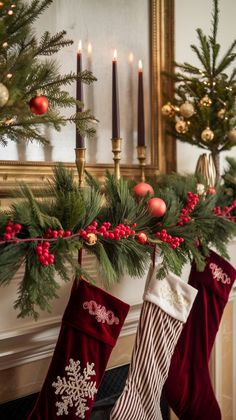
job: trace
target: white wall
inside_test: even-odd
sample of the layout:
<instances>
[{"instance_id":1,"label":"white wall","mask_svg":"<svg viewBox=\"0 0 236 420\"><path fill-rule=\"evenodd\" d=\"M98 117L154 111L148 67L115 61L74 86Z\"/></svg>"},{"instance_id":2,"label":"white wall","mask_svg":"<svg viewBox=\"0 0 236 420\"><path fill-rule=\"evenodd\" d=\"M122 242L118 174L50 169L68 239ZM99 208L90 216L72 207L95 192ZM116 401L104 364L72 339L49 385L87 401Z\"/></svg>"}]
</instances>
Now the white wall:
<instances>
[{"instance_id":1,"label":"white wall","mask_svg":"<svg viewBox=\"0 0 236 420\"><path fill-rule=\"evenodd\" d=\"M175 0L175 35L176 45L175 49L176 59L178 63L188 62L199 67L199 62L189 46L192 44L198 45L196 29L201 27L206 35L210 34L211 26L211 15L213 0L200 0L196 1L182 0ZM219 23L218 40L221 45L222 56L236 37L235 17L236 15L236 0L219 0L219 6L220 12ZM199 155L206 152L205 150L177 141L177 168L179 172L194 172L196 163ZM221 155L221 166L222 170L224 166L224 156L234 156L236 159L236 147Z\"/></svg>"}]
</instances>

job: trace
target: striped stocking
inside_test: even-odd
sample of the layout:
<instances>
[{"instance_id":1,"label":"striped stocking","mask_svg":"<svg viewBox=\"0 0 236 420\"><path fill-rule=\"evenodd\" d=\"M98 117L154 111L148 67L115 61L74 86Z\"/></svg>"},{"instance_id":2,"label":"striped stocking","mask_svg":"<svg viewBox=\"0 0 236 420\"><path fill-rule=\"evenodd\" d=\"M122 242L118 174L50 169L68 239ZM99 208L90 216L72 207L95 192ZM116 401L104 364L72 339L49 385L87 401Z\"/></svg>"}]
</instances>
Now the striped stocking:
<instances>
[{"instance_id":1,"label":"striped stocking","mask_svg":"<svg viewBox=\"0 0 236 420\"><path fill-rule=\"evenodd\" d=\"M149 272L141 313L128 376L124 390L112 410L110 420L153 420L162 419L160 408L160 399L163 386L167 376L172 355L176 344L182 329L182 325L186 321L194 300L197 293L196 289L183 282L180 278L171 273L164 280L156 280L156 273L158 265Z\"/></svg>"}]
</instances>

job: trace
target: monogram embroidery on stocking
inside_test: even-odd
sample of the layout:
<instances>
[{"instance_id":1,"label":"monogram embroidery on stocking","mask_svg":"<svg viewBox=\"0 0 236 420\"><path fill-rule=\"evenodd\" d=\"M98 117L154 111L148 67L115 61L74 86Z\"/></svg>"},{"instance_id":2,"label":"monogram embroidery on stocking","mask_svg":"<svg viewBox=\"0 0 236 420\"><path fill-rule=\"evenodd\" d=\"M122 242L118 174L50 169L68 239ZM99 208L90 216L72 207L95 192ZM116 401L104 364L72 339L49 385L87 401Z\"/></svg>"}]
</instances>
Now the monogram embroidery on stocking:
<instances>
[{"instance_id":1,"label":"monogram embroidery on stocking","mask_svg":"<svg viewBox=\"0 0 236 420\"><path fill-rule=\"evenodd\" d=\"M226 272L225 274L222 268L218 266L214 263L210 263L210 265L209 266L212 272L213 278L217 280L218 281L222 282L224 284L230 284L231 282L231 280L229 276L227 276Z\"/></svg>"},{"instance_id":2,"label":"monogram embroidery on stocking","mask_svg":"<svg viewBox=\"0 0 236 420\"><path fill-rule=\"evenodd\" d=\"M61 396L61 401L54 403L58 409L57 416L68 415L68 408L76 407L76 411L75 415L79 417L77 418L84 419L85 417L85 412L89 410L89 408L87 405L87 400L90 399L94 400L94 397L97 392L96 383L95 381L91 381L91 376L97 375L94 369L94 363L87 363L81 374L80 370L81 372L80 360L75 361L71 358L69 361L69 365L65 367L66 375L68 377L63 377L57 376L57 381L52 383L52 387L56 389L54 394Z\"/></svg>"},{"instance_id":3,"label":"monogram embroidery on stocking","mask_svg":"<svg viewBox=\"0 0 236 420\"><path fill-rule=\"evenodd\" d=\"M186 300L184 296L180 295L176 290L174 290L169 286L165 283L164 283L160 286L159 290L160 296L161 297L171 304L171 305L176 306L184 307L184 306L188 305L188 301Z\"/></svg>"},{"instance_id":4,"label":"monogram embroidery on stocking","mask_svg":"<svg viewBox=\"0 0 236 420\"><path fill-rule=\"evenodd\" d=\"M88 309L90 315L94 315L96 320L103 323L107 322L108 325L117 324L119 324L119 318L114 315L113 311L109 310L108 311L105 307L93 300L89 301L87 301L83 303L83 307L84 309Z\"/></svg>"}]
</instances>

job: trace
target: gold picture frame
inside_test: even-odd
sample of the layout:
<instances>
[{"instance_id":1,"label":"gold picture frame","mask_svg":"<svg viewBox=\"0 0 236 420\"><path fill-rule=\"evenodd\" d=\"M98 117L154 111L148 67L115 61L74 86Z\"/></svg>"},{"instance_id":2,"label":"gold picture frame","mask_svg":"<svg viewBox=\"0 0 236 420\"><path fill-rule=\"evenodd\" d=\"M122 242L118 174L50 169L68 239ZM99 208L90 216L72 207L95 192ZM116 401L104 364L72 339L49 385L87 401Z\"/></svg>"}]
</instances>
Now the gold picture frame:
<instances>
[{"instance_id":1,"label":"gold picture frame","mask_svg":"<svg viewBox=\"0 0 236 420\"><path fill-rule=\"evenodd\" d=\"M164 92L171 94L173 86L162 77L162 70L170 72L173 70L174 48L174 0L148 0L150 13L150 61L151 111L151 163L146 165L145 170L146 176L160 173L170 172L176 169L176 151L175 140L165 134L164 122L161 113L161 109L164 99ZM0 160L0 199L2 204L8 202L13 190L19 181L24 181L34 189L42 188L46 181L51 175L56 162L20 161ZM112 171L114 165L110 164L89 164L85 167L91 174L101 180L107 168ZM138 179L140 176L140 168L138 164L133 165L121 165L121 174L126 177L132 177ZM65 166L77 172L75 163L65 163Z\"/></svg>"}]
</instances>

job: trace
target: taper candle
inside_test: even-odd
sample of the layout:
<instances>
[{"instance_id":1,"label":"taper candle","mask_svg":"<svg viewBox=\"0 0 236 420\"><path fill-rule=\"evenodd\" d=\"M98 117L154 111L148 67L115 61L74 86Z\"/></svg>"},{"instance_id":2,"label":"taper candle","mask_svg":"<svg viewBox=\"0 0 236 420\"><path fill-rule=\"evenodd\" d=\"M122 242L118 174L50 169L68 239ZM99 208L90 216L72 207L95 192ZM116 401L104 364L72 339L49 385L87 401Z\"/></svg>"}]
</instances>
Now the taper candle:
<instances>
[{"instance_id":1,"label":"taper candle","mask_svg":"<svg viewBox=\"0 0 236 420\"><path fill-rule=\"evenodd\" d=\"M138 65L138 132L137 145L140 146L145 146L145 132L144 113L144 108L143 87L143 75L142 62L143 61L139 60Z\"/></svg>"},{"instance_id":2,"label":"taper candle","mask_svg":"<svg viewBox=\"0 0 236 420\"><path fill-rule=\"evenodd\" d=\"M80 39L78 46L77 57L77 73L80 73L82 70L82 43ZM83 102L83 91L82 84L81 80L78 79L76 85L76 100ZM77 129L76 130L76 148L83 148L85 147L84 136L83 138ZM78 106L77 107L77 112L81 112L82 110L82 108Z\"/></svg>"},{"instance_id":3,"label":"taper candle","mask_svg":"<svg viewBox=\"0 0 236 420\"><path fill-rule=\"evenodd\" d=\"M118 85L117 64L117 50L115 50L113 59L112 64L112 138L120 138L120 129L119 110L119 102Z\"/></svg>"}]
</instances>

